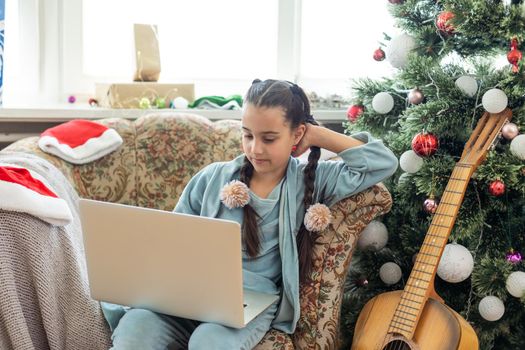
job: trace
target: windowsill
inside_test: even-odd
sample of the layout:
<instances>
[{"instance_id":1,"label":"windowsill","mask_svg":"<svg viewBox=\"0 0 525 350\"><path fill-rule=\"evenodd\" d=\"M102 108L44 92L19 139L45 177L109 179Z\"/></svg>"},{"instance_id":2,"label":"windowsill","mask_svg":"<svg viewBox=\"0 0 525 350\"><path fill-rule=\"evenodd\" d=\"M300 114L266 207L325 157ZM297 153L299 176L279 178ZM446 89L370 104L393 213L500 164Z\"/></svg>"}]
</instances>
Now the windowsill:
<instances>
[{"instance_id":1,"label":"windowsill","mask_svg":"<svg viewBox=\"0 0 525 350\"><path fill-rule=\"evenodd\" d=\"M225 119L240 119L241 115L241 110L224 110L216 109L212 110L204 109L147 109L112 109L95 107L91 107L87 105L72 105L70 106L56 106L37 108L0 108L0 123L13 122L61 122L79 118L88 119L111 118L117 117L120 118L135 119L143 115L154 113L192 113L207 117L212 120ZM318 121L325 123L342 123L346 118L346 110L314 110L313 114Z\"/></svg>"}]
</instances>

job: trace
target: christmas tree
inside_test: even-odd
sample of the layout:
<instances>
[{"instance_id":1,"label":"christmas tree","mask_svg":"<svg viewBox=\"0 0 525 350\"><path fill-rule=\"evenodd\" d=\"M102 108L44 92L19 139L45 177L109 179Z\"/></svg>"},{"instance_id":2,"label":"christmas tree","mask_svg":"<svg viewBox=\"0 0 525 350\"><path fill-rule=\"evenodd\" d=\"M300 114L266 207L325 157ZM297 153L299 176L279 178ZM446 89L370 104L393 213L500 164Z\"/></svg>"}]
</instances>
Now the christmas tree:
<instances>
[{"instance_id":1,"label":"christmas tree","mask_svg":"<svg viewBox=\"0 0 525 350\"><path fill-rule=\"evenodd\" d=\"M525 266L521 255L525 250L525 74L520 47L525 41L525 1L469 0L389 0L389 9L401 34L388 36L372 56L380 64L391 64L395 69L393 75L379 80L361 79L352 83L353 101L348 110L348 122L343 123L347 134L360 130L367 130L384 141L400 158L400 169L386 184L394 198L391 212L368 226L360 238L350 269L343 301L341 327L344 348L349 348L358 316L365 303L373 297L385 292L404 289L415 263L424 259L419 252L449 182L468 140L481 117L487 112L497 115L512 111L512 119L502 127L499 138L467 182L464 197L437 269L435 288L446 304L459 313L476 331L481 349L525 349ZM498 57L504 57L504 64L498 65Z\"/></svg>"}]
</instances>

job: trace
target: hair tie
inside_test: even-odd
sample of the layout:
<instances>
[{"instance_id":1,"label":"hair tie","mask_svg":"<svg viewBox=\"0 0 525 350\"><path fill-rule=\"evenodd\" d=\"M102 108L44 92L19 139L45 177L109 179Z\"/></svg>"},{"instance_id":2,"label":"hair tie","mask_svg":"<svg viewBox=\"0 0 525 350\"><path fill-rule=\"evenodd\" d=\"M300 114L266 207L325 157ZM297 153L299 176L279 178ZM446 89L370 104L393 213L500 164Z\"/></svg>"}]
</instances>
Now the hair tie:
<instances>
[{"instance_id":1,"label":"hair tie","mask_svg":"<svg viewBox=\"0 0 525 350\"><path fill-rule=\"evenodd\" d=\"M300 96L301 95L301 91L298 85L294 83L292 83L292 86L291 84L290 88L293 94Z\"/></svg>"},{"instance_id":2,"label":"hair tie","mask_svg":"<svg viewBox=\"0 0 525 350\"><path fill-rule=\"evenodd\" d=\"M306 212L304 218L304 224L307 230L314 232L320 232L326 229L332 220L332 216L329 208L325 204L317 203L310 206Z\"/></svg>"},{"instance_id":3,"label":"hair tie","mask_svg":"<svg viewBox=\"0 0 525 350\"><path fill-rule=\"evenodd\" d=\"M220 192L220 199L224 205L230 209L243 207L249 203L249 189L246 184L238 180L232 180L223 187Z\"/></svg>"},{"instance_id":4,"label":"hair tie","mask_svg":"<svg viewBox=\"0 0 525 350\"><path fill-rule=\"evenodd\" d=\"M308 123L315 123L315 117L314 119L313 115L308 115L305 120Z\"/></svg>"}]
</instances>

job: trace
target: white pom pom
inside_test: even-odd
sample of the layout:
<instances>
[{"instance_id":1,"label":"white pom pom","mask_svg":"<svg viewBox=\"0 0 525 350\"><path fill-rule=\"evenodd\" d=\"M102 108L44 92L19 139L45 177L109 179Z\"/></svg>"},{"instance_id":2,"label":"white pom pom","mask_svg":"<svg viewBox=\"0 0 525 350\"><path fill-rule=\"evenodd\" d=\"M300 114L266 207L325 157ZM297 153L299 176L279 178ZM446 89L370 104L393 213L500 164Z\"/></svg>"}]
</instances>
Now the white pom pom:
<instances>
[{"instance_id":1,"label":"white pom pom","mask_svg":"<svg viewBox=\"0 0 525 350\"><path fill-rule=\"evenodd\" d=\"M474 96L476 93L478 89L478 85L477 81L473 77L467 76L461 76L455 81L455 85L464 93L470 97Z\"/></svg>"},{"instance_id":2,"label":"white pom pom","mask_svg":"<svg viewBox=\"0 0 525 350\"><path fill-rule=\"evenodd\" d=\"M380 114L385 114L390 112L393 108L394 104L394 100L392 96L388 93L384 92L381 92L377 94L373 97L372 104L373 110Z\"/></svg>"},{"instance_id":3,"label":"white pom pom","mask_svg":"<svg viewBox=\"0 0 525 350\"><path fill-rule=\"evenodd\" d=\"M482 100L482 104L486 111L490 113L500 113L506 108L508 103L508 99L506 95L502 90L493 88L489 90L483 95Z\"/></svg>"},{"instance_id":4,"label":"white pom pom","mask_svg":"<svg viewBox=\"0 0 525 350\"><path fill-rule=\"evenodd\" d=\"M388 231L385 225L381 222L377 220L372 220L365 228L362 232L357 243L359 249L363 250L368 249L378 251L385 247L388 241Z\"/></svg>"},{"instance_id":5,"label":"white pom pom","mask_svg":"<svg viewBox=\"0 0 525 350\"><path fill-rule=\"evenodd\" d=\"M398 68L404 68L408 61L408 54L416 47L416 43L415 39L411 36L405 33L404 33L396 37L392 38L388 44L385 51L386 59L393 67Z\"/></svg>"},{"instance_id":6,"label":"white pom pom","mask_svg":"<svg viewBox=\"0 0 525 350\"><path fill-rule=\"evenodd\" d=\"M510 146L510 150L513 155L522 160L525 160L525 134L520 134L512 139Z\"/></svg>"},{"instance_id":7,"label":"white pom pom","mask_svg":"<svg viewBox=\"0 0 525 350\"><path fill-rule=\"evenodd\" d=\"M485 320L490 321L496 321L500 319L503 315L505 311L505 307L502 301L498 297L494 296L485 296L480 302L478 308L480 314Z\"/></svg>"},{"instance_id":8,"label":"white pom pom","mask_svg":"<svg viewBox=\"0 0 525 350\"><path fill-rule=\"evenodd\" d=\"M172 108L179 109L187 109L189 104L188 99L187 101L184 97L178 96L180 97L176 97L172 102Z\"/></svg>"},{"instance_id":9,"label":"white pom pom","mask_svg":"<svg viewBox=\"0 0 525 350\"><path fill-rule=\"evenodd\" d=\"M408 150L401 155L399 164L402 170L408 173L415 173L420 170L423 164L423 159L416 154L413 150Z\"/></svg>"},{"instance_id":10,"label":"white pom pom","mask_svg":"<svg viewBox=\"0 0 525 350\"><path fill-rule=\"evenodd\" d=\"M402 272L401 269L396 263L392 262L388 262L384 264L381 267L379 272L380 278L385 284L389 285L396 284L400 280L402 276Z\"/></svg>"},{"instance_id":11,"label":"white pom pom","mask_svg":"<svg viewBox=\"0 0 525 350\"><path fill-rule=\"evenodd\" d=\"M473 271L474 261L472 256L469 250L460 244L453 243L446 245L437 270L438 276L449 283L457 283L463 281L469 277Z\"/></svg>"},{"instance_id":12,"label":"white pom pom","mask_svg":"<svg viewBox=\"0 0 525 350\"><path fill-rule=\"evenodd\" d=\"M521 271L516 271L511 273L508 277L506 281L506 288L509 293L513 296L519 298L523 297L525 294L525 272Z\"/></svg>"}]
</instances>

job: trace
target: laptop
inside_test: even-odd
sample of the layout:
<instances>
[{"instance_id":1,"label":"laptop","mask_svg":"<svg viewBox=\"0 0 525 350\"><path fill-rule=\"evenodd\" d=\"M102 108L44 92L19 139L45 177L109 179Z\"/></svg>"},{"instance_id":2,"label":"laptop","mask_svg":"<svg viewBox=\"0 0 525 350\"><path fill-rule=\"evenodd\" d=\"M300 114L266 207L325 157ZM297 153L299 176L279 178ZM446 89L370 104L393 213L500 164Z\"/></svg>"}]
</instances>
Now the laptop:
<instances>
[{"instance_id":1,"label":"laptop","mask_svg":"<svg viewBox=\"0 0 525 350\"><path fill-rule=\"evenodd\" d=\"M241 242L241 228L237 222L92 200L80 199L79 205L91 295L93 299L123 305L147 309L157 312L200 321L216 323L240 329L278 299L277 295L259 293L243 289Z\"/></svg>"}]
</instances>

